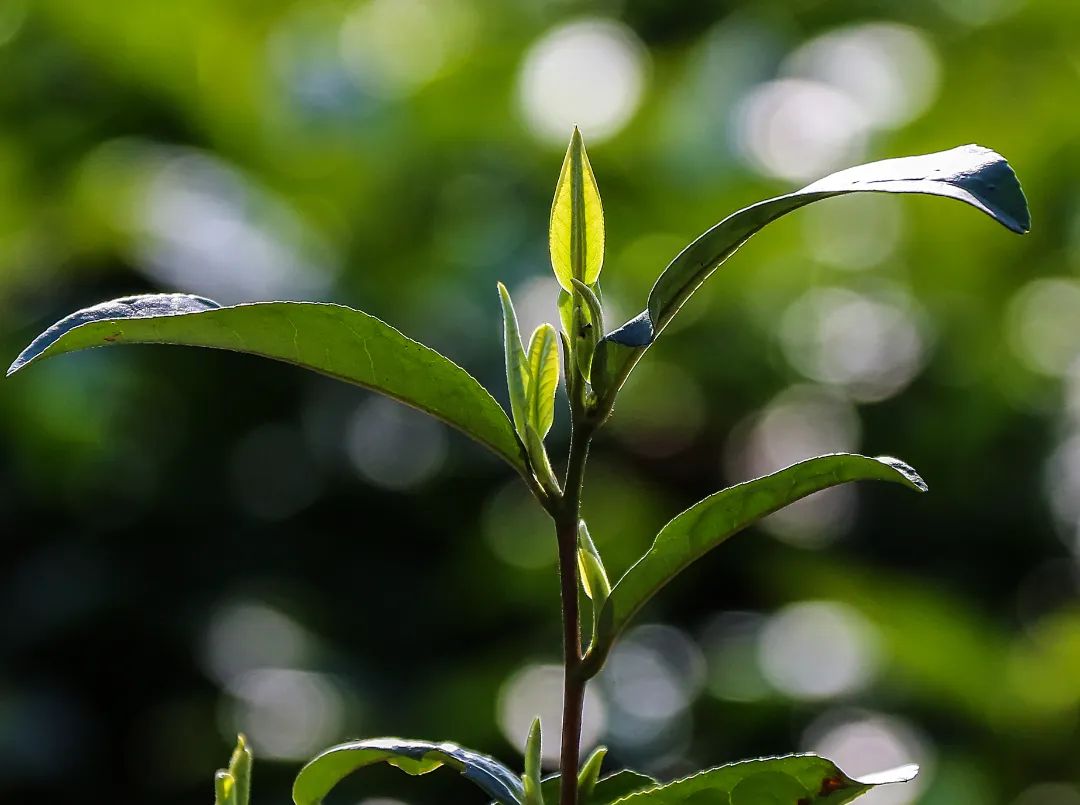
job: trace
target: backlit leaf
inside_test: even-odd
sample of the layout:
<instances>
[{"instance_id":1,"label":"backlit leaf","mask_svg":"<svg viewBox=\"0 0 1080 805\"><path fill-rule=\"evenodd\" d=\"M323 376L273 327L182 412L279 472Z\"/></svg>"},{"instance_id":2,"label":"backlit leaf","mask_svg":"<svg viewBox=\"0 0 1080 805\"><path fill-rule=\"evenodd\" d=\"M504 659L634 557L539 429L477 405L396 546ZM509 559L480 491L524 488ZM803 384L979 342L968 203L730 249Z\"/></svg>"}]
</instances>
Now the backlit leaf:
<instances>
[{"instance_id":1,"label":"backlit leaf","mask_svg":"<svg viewBox=\"0 0 1080 805\"><path fill-rule=\"evenodd\" d=\"M528 408L528 420L542 440L547 434L553 424L554 412L554 399L559 377L559 334L550 324L542 324L535 330L530 341L528 360L529 383L527 392Z\"/></svg>"},{"instance_id":2,"label":"backlit leaf","mask_svg":"<svg viewBox=\"0 0 1080 805\"><path fill-rule=\"evenodd\" d=\"M604 222L601 201L597 185L579 130L575 127L563 162L552 205L549 229L549 248L553 270L562 288L568 292L572 291L571 278L577 278L588 284L595 283L601 271L604 253Z\"/></svg>"}]
</instances>

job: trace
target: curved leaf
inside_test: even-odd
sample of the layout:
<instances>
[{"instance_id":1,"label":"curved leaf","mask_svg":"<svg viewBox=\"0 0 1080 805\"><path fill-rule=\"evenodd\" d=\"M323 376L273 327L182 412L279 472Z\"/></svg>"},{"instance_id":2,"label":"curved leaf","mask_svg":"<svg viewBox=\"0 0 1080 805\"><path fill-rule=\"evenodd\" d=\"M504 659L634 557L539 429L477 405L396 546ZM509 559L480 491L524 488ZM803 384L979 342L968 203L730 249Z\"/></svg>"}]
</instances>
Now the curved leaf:
<instances>
[{"instance_id":1,"label":"curved leaf","mask_svg":"<svg viewBox=\"0 0 1080 805\"><path fill-rule=\"evenodd\" d=\"M593 377L598 394L608 394L620 386L637 361L690 296L729 257L754 234L779 217L815 201L855 192L914 193L951 198L973 206L1016 233L1026 233L1031 225L1026 200L1014 172L1005 159L992 150L976 145L967 145L932 154L879 161L839 171L790 194L763 201L732 214L689 244L664 270L650 292L646 310L600 341L596 358L605 371L602 377Z\"/></svg>"},{"instance_id":2,"label":"curved leaf","mask_svg":"<svg viewBox=\"0 0 1080 805\"><path fill-rule=\"evenodd\" d=\"M508 291L502 283L498 283L504 326L504 345L505 365L509 395L514 426L519 434L524 432L526 418L527 394L530 379L528 361L521 341L517 317Z\"/></svg>"},{"instance_id":3,"label":"curved leaf","mask_svg":"<svg viewBox=\"0 0 1080 805\"><path fill-rule=\"evenodd\" d=\"M742 805L811 805L818 802L839 805L850 802L876 786L910 781L918 773L918 766L911 765L863 778L852 778L839 769L833 762L812 753L743 761L700 772L684 779L640 791L616 800L619 805Z\"/></svg>"},{"instance_id":4,"label":"curved leaf","mask_svg":"<svg viewBox=\"0 0 1080 805\"><path fill-rule=\"evenodd\" d=\"M852 454L832 454L809 459L772 474L727 488L706 498L675 517L660 531L649 549L614 586L598 617L597 636L587 658L590 669L598 671L616 637L636 613L653 595L687 566L741 530L763 517L815 492L850 481L877 480L899 483L917 491L926 491L926 485L910 466L890 457L873 458Z\"/></svg>"},{"instance_id":5,"label":"curved leaf","mask_svg":"<svg viewBox=\"0 0 1080 805\"><path fill-rule=\"evenodd\" d=\"M158 343L216 348L248 353L287 362L377 391L435 416L482 443L527 477L528 471L523 450L503 409L468 372L432 349L410 339L386 323L363 312L335 304L299 302L264 302L222 307L205 298L182 294L160 294L122 298L81 310L61 320L37 337L18 357L8 370L8 376L38 360L85 348L126 343Z\"/></svg>"},{"instance_id":6,"label":"curved leaf","mask_svg":"<svg viewBox=\"0 0 1080 805\"><path fill-rule=\"evenodd\" d=\"M541 324L534 332L530 340L528 359L527 420L542 440L550 430L553 423L555 394L559 376L559 335L551 324Z\"/></svg>"},{"instance_id":7,"label":"curved leaf","mask_svg":"<svg viewBox=\"0 0 1080 805\"><path fill-rule=\"evenodd\" d=\"M565 155L553 200L549 225L549 247L552 266L557 279L565 291L572 292L571 278L576 278L590 284L595 283L602 268L605 236L602 204L594 175L579 130L575 125L569 147Z\"/></svg>"},{"instance_id":8,"label":"curved leaf","mask_svg":"<svg viewBox=\"0 0 1080 805\"><path fill-rule=\"evenodd\" d=\"M387 762L411 775L426 774L444 765L454 768L501 805L523 805L524 789L518 776L492 758L448 742L439 743L395 738L379 738L349 742L333 747L321 753L302 768L293 785L293 799L296 805L317 805L344 777L361 768L381 762Z\"/></svg>"}]
</instances>

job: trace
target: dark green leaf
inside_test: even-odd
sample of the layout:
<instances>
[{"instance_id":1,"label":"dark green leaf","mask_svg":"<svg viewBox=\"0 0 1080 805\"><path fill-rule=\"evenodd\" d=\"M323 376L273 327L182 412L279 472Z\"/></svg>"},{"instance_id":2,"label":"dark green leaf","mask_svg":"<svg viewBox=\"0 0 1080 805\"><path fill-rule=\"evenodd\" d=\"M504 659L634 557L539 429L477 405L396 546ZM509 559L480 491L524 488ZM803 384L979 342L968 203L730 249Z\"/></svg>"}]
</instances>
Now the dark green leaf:
<instances>
[{"instance_id":1,"label":"dark green leaf","mask_svg":"<svg viewBox=\"0 0 1080 805\"><path fill-rule=\"evenodd\" d=\"M445 765L455 769L501 805L523 805L524 789L518 776L492 758L447 742L441 743L393 738L380 738L349 742L326 750L305 765L296 778L293 788L293 798L296 805L317 805L344 777L361 768L381 762L387 762L411 775L423 775Z\"/></svg>"},{"instance_id":2,"label":"dark green leaf","mask_svg":"<svg viewBox=\"0 0 1080 805\"><path fill-rule=\"evenodd\" d=\"M898 460L887 457L872 458L854 454L832 454L803 461L773 474L727 488L704 499L672 519L659 533L649 549L614 586L598 618L597 635L587 661L594 670L599 668L616 637L641 607L660 589L688 565L758 519L817 491L851 481L874 480L896 482L918 491L925 491L926 486L913 469Z\"/></svg>"},{"instance_id":3,"label":"dark green leaf","mask_svg":"<svg viewBox=\"0 0 1080 805\"><path fill-rule=\"evenodd\" d=\"M630 794L659 784L654 778L631 770L621 770L597 781L590 795L579 798L579 805L606 805ZM542 786L545 801L549 803L559 803L560 777L556 774L545 779Z\"/></svg>"},{"instance_id":4,"label":"dark green leaf","mask_svg":"<svg viewBox=\"0 0 1080 805\"><path fill-rule=\"evenodd\" d=\"M79 311L59 321L35 339L9 367L8 376L40 359L85 348L126 343L159 343L217 348L249 353L298 365L384 394L426 412L454 426L492 450L525 476L529 475L522 447L505 413L485 389L463 369L435 351L408 338L389 325L365 313L335 304L292 302L268 302L222 307L205 298L180 294L161 294L121 298Z\"/></svg>"},{"instance_id":5,"label":"dark green leaf","mask_svg":"<svg viewBox=\"0 0 1080 805\"><path fill-rule=\"evenodd\" d=\"M1031 225L1026 200L1010 164L996 152L976 145L968 145L937 153L875 162L834 173L793 193L764 201L732 214L687 246L662 273L651 290L645 311L605 337L597 347L604 375L592 381L599 395L608 395L618 389L640 357L699 286L749 238L773 220L815 201L855 192L911 193L941 196L969 203L1016 233L1026 233Z\"/></svg>"},{"instance_id":6,"label":"dark green leaf","mask_svg":"<svg viewBox=\"0 0 1080 805\"><path fill-rule=\"evenodd\" d=\"M919 769L912 765L864 778L851 778L830 761L812 754L743 761L704 771L678 781L639 791L618 800L619 805L812 805L816 803L839 805L850 802L878 785L905 782L913 779Z\"/></svg>"}]
</instances>

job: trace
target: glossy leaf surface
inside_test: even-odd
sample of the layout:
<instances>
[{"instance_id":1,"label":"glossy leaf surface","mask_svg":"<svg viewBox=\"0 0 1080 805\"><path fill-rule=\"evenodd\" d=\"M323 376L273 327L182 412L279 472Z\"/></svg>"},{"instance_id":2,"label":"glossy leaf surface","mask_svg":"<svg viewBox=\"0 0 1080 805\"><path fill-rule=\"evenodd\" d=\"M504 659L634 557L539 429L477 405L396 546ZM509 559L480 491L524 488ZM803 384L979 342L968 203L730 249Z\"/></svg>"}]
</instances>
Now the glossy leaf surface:
<instances>
[{"instance_id":1,"label":"glossy leaf surface","mask_svg":"<svg viewBox=\"0 0 1080 805\"><path fill-rule=\"evenodd\" d=\"M501 805L523 805L524 789L517 775L492 758L447 742L441 743L393 738L380 738L349 742L326 750L304 766L296 778L293 788L293 798L296 805L317 805L345 777L358 769L385 761L411 775L426 774L445 765L455 769Z\"/></svg>"},{"instance_id":2,"label":"glossy leaf surface","mask_svg":"<svg viewBox=\"0 0 1080 805\"><path fill-rule=\"evenodd\" d=\"M588 661L598 669L614 640L635 614L653 595L687 566L732 536L761 518L817 491L852 481L875 480L899 483L917 491L926 491L926 485L913 469L898 460L887 457L874 458L851 454L831 454L803 461L773 474L727 488L704 499L672 519L659 533L649 549L614 586L598 617L597 636Z\"/></svg>"},{"instance_id":3,"label":"glossy leaf surface","mask_svg":"<svg viewBox=\"0 0 1080 805\"><path fill-rule=\"evenodd\" d=\"M61 320L37 337L19 356L7 371L9 375L38 360L86 348L127 343L155 343L206 347L243 352L290 363L385 394L443 420L491 449L524 475L528 472L522 448L506 415L489 393L466 371L434 350L410 339L386 323L363 312L335 304L291 302L264 302L222 307L205 298L181 294L160 294L122 298L81 310Z\"/></svg>"},{"instance_id":4,"label":"glossy leaf surface","mask_svg":"<svg viewBox=\"0 0 1080 805\"><path fill-rule=\"evenodd\" d=\"M602 268L605 238L603 212L597 184L579 130L575 127L561 169L552 205L549 227L549 247L552 266L559 283L565 291L572 292L571 279L576 278L590 284L596 282Z\"/></svg>"},{"instance_id":5,"label":"glossy leaf surface","mask_svg":"<svg viewBox=\"0 0 1080 805\"><path fill-rule=\"evenodd\" d=\"M878 192L934 195L958 200L977 208L1015 233L1028 232L1030 221L1026 200L1014 172L1005 159L994 151L973 144L937 153L875 162L839 171L790 194L763 201L732 214L689 244L664 270L650 292L647 309L599 342L597 359L604 368L604 377L593 379L599 393L609 393L623 382L635 363L692 294L740 246L769 223L805 205L828 198L856 192Z\"/></svg>"},{"instance_id":6,"label":"glossy leaf surface","mask_svg":"<svg viewBox=\"0 0 1080 805\"><path fill-rule=\"evenodd\" d=\"M914 778L918 770L916 766L911 765L863 778L850 778L831 761L811 754L743 761L704 771L680 780L634 793L618 800L619 805L747 805L812 805L816 803L839 805L850 802L878 785L906 782Z\"/></svg>"}]
</instances>

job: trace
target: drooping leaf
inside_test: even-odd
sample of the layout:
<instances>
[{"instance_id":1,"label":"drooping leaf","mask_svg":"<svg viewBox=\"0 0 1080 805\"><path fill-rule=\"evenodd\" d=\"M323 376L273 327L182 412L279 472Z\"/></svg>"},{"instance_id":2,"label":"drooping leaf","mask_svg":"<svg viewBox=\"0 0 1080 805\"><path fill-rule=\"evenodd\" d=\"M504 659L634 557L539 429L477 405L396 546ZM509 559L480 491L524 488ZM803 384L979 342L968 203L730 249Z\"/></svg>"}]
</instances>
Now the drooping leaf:
<instances>
[{"instance_id":1,"label":"drooping leaf","mask_svg":"<svg viewBox=\"0 0 1080 805\"><path fill-rule=\"evenodd\" d=\"M652 287L645 311L605 337L598 345L596 359L603 367L603 376L592 380L599 395L608 395L618 389L640 357L699 286L749 238L775 219L813 202L854 192L910 193L942 196L970 204L1014 232L1025 233L1031 227L1027 204L1017 178L1006 160L994 151L975 145L968 145L937 153L875 162L836 172L795 192L761 202L734 213L697 238L673 259Z\"/></svg>"},{"instance_id":2,"label":"drooping leaf","mask_svg":"<svg viewBox=\"0 0 1080 805\"><path fill-rule=\"evenodd\" d=\"M541 770L542 736L541 723L538 716L532 725L527 739L524 756L524 771L523 780L525 805L544 805L544 797L542 791Z\"/></svg>"},{"instance_id":3,"label":"drooping leaf","mask_svg":"<svg viewBox=\"0 0 1080 805\"><path fill-rule=\"evenodd\" d=\"M321 753L302 768L294 783L293 798L296 805L318 805L343 778L361 768L385 761L413 776L428 773L444 765L455 769L501 805L524 805L524 787L516 774L492 758L449 742L440 743L394 738L379 738L349 742L333 747Z\"/></svg>"},{"instance_id":4,"label":"drooping leaf","mask_svg":"<svg viewBox=\"0 0 1080 805\"><path fill-rule=\"evenodd\" d=\"M850 481L877 480L899 483L917 491L925 491L926 485L910 466L890 457L873 458L851 454L831 454L803 461L773 474L733 486L711 495L678 515L663 527L648 550L614 586L598 617L597 634L587 660L593 669L599 669L616 637L641 607L660 589L687 566L741 530L763 517L815 492Z\"/></svg>"},{"instance_id":5,"label":"drooping leaf","mask_svg":"<svg viewBox=\"0 0 1080 805\"><path fill-rule=\"evenodd\" d=\"M554 411L554 399L559 376L559 337L557 331L549 324L541 324L531 336L528 358L529 383L527 394L528 404L527 419L542 440L553 425Z\"/></svg>"},{"instance_id":6,"label":"drooping leaf","mask_svg":"<svg viewBox=\"0 0 1080 805\"><path fill-rule=\"evenodd\" d=\"M386 323L363 312L335 304L296 302L264 302L222 307L205 298L183 294L160 294L120 298L73 313L44 331L18 357L8 370L8 376L36 361L85 348L128 343L156 343L206 347L243 352L287 362L377 391L442 419L495 452L523 475L529 473L523 451L507 416L488 392L466 371L434 350L410 339Z\"/></svg>"},{"instance_id":7,"label":"drooping leaf","mask_svg":"<svg viewBox=\"0 0 1080 805\"><path fill-rule=\"evenodd\" d=\"M812 805L816 803L839 805L850 802L876 786L910 781L917 774L918 766L911 765L863 778L852 778L839 769L833 762L812 754L803 754L743 761L700 772L684 779L635 792L615 801L620 805L748 805Z\"/></svg>"},{"instance_id":8,"label":"drooping leaf","mask_svg":"<svg viewBox=\"0 0 1080 805\"><path fill-rule=\"evenodd\" d=\"M527 406L527 398L530 376L528 361L521 340L516 314L508 291L503 284L499 282L498 287L502 309L504 328L504 348L506 373L513 423L519 434L524 432Z\"/></svg>"},{"instance_id":9,"label":"drooping leaf","mask_svg":"<svg viewBox=\"0 0 1080 805\"><path fill-rule=\"evenodd\" d=\"M589 284L596 282L602 267L604 252L604 223L601 201L595 178L579 130L575 127L563 162L552 205L549 229L549 248L553 270L562 288L568 292L572 291L571 278L577 278Z\"/></svg>"},{"instance_id":10,"label":"drooping leaf","mask_svg":"<svg viewBox=\"0 0 1080 805\"><path fill-rule=\"evenodd\" d=\"M621 770L597 781L589 795L579 795L579 805L606 805L635 792L658 785L658 781L652 777L630 770ZM560 775L556 774L543 780L542 789L547 803L558 803L560 790Z\"/></svg>"},{"instance_id":11,"label":"drooping leaf","mask_svg":"<svg viewBox=\"0 0 1080 805\"><path fill-rule=\"evenodd\" d=\"M240 733L237 737L237 744L231 757L228 770L235 783L235 799L236 805L249 805L250 797L253 755L244 735Z\"/></svg>"}]
</instances>

